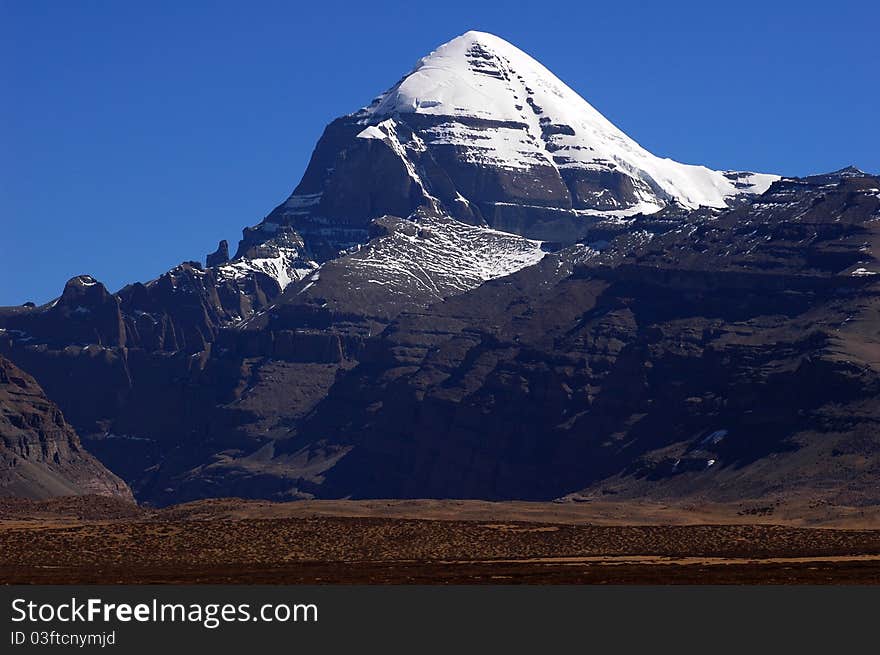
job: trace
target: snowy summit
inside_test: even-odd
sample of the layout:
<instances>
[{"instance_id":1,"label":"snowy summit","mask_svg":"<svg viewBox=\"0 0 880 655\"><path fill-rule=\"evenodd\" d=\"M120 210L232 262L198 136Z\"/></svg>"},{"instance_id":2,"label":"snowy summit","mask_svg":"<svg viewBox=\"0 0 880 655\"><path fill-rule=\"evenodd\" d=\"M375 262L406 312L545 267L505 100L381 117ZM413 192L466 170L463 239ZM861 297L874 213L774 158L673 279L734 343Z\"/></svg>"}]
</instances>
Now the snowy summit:
<instances>
[{"instance_id":1,"label":"snowy summit","mask_svg":"<svg viewBox=\"0 0 880 655\"><path fill-rule=\"evenodd\" d=\"M419 61L414 70L364 111L365 116L386 118L411 113L474 119L507 123L479 136L473 124L453 122L431 129L429 144L449 143L466 149L474 160L520 170L545 165L564 171L574 169L605 171L619 170L633 177L639 187L636 198L659 209L671 198L688 207L706 206L725 207L730 198L745 192L762 193L780 176L765 174L733 174L659 158L642 148L539 62L501 38L485 32L470 31L445 44Z\"/></svg>"},{"instance_id":2,"label":"snowy summit","mask_svg":"<svg viewBox=\"0 0 880 655\"><path fill-rule=\"evenodd\" d=\"M501 38L473 30L450 41L419 61L410 73L366 107L330 122L319 141L306 171L292 195L258 225L246 230L236 258L222 270L223 276L237 278L257 270L272 276L284 288L321 264L363 247L381 231L374 222L386 216L419 222L431 220L433 233L445 232L452 243L463 225L526 238L513 249L529 251L539 242L568 245L584 239L599 220L624 221L638 213L654 213L673 203L689 208L729 206L740 197L764 192L778 176L741 172L721 172L656 157L627 136L537 61ZM480 258L487 253L485 247L476 261L478 270L496 270ZM391 253L395 249L382 247L373 253Z\"/></svg>"}]
</instances>

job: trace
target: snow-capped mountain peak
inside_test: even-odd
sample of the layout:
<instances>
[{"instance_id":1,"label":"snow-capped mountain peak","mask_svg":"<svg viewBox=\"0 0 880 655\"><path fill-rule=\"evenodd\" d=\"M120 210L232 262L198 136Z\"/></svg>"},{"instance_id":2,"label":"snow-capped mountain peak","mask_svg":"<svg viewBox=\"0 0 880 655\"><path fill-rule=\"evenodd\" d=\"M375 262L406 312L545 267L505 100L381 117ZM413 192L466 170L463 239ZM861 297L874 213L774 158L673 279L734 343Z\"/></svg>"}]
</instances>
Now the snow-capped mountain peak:
<instances>
[{"instance_id":1,"label":"snow-capped mountain peak","mask_svg":"<svg viewBox=\"0 0 880 655\"><path fill-rule=\"evenodd\" d=\"M251 270L271 275L282 289L317 266L363 246L377 236L376 220L384 216L415 220L450 219L443 227L467 225L517 235L531 241L565 246L586 238L599 220L625 221L634 214L655 212L673 203L686 208L728 206L736 197L764 192L778 176L731 171L721 172L659 158L637 144L540 63L502 38L471 30L422 58L411 72L366 107L330 122L318 143L305 173L292 195L257 226L246 229L236 258L220 272L226 277L239 277Z\"/></svg>"},{"instance_id":2,"label":"snow-capped mountain peak","mask_svg":"<svg viewBox=\"0 0 880 655\"><path fill-rule=\"evenodd\" d=\"M564 103L583 105L572 107L573 112L585 110L592 114L591 118L608 130L617 129L539 62L503 39L485 32L469 31L441 46L420 60L409 74L365 109L367 115L386 116L402 113L473 116L487 119L517 121L528 117L519 106L529 97L544 101L544 107L559 110Z\"/></svg>"},{"instance_id":3,"label":"snow-capped mountain peak","mask_svg":"<svg viewBox=\"0 0 880 655\"><path fill-rule=\"evenodd\" d=\"M403 114L420 114L507 123L475 139L474 127L467 124L440 124L429 131L429 143L448 143L469 150L472 159L506 168L526 170L537 165L549 165L561 171L572 169L603 171L620 170L636 180L635 201L628 208L642 210L662 207L671 198L688 207L706 206L725 207L729 199L742 193L762 193L779 175L752 174L733 179L727 174L699 166L686 165L654 156L636 143L538 61L501 38L485 32L470 31L437 48L418 62L413 71L363 111L362 120L368 121Z\"/></svg>"}]
</instances>

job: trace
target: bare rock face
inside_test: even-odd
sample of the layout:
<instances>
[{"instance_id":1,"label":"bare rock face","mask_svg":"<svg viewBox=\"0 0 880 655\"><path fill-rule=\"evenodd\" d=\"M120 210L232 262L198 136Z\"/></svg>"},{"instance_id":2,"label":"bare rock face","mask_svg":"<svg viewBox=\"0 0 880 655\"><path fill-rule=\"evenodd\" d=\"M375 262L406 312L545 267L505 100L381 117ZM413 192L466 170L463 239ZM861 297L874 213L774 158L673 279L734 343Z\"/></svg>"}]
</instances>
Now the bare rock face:
<instances>
[{"instance_id":1,"label":"bare rock face","mask_svg":"<svg viewBox=\"0 0 880 655\"><path fill-rule=\"evenodd\" d=\"M199 352L212 342L220 328L250 316L259 309L269 304L281 291L275 279L262 273L254 272L234 278L225 276L218 267L204 269L198 262L185 262L147 284L136 283L123 288L118 294L129 345L142 347L150 351L160 350L168 352L186 351Z\"/></svg>"},{"instance_id":2,"label":"bare rock face","mask_svg":"<svg viewBox=\"0 0 880 655\"><path fill-rule=\"evenodd\" d=\"M0 496L20 496L39 499L54 496L95 494L132 499L131 491L125 483L85 450L73 428L67 423L58 407L46 398L36 380L0 355Z\"/></svg>"},{"instance_id":3,"label":"bare rock face","mask_svg":"<svg viewBox=\"0 0 880 655\"><path fill-rule=\"evenodd\" d=\"M225 240L221 240L216 251L207 255L206 260L206 265L209 267L217 266L228 262L229 258L228 242Z\"/></svg>"},{"instance_id":4,"label":"bare rock face","mask_svg":"<svg viewBox=\"0 0 880 655\"><path fill-rule=\"evenodd\" d=\"M25 338L30 337L32 341L37 341L56 344L98 344L104 346L124 346L127 340L118 298L108 292L104 285L89 275L78 275L67 282L60 297L48 305L40 308L23 306L22 311L12 313L3 321L4 327L19 331Z\"/></svg>"}]
</instances>

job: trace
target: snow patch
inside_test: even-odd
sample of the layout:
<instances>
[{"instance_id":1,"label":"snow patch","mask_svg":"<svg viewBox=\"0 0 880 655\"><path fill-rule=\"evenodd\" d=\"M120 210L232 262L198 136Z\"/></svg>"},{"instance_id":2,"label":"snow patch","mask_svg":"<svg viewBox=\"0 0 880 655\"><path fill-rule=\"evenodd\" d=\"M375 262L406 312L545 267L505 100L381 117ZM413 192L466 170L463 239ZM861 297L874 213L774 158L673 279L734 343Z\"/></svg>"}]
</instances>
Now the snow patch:
<instances>
[{"instance_id":1,"label":"snow patch","mask_svg":"<svg viewBox=\"0 0 880 655\"><path fill-rule=\"evenodd\" d=\"M279 286L283 291L290 283L302 279L319 265L313 261L303 261L299 249L276 247L277 254L273 257L261 257L251 258L243 257L218 267L218 280L231 279L236 280L246 278L254 272L260 272L270 276L278 282Z\"/></svg>"},{"instance_id":2,"label":"snow patch","mask_svg":"<svg viewBox=\"0 0 880 655\"><path fill-rule=\"evenodd\" d=\"M728 430L724 429L714 431L707 436L701 441L701 445L713 445L717 444L723 440L728 434Z\"/></svg>"},{"instance_id":3,"label":"snow patch","mask_svg":"<svg viewBox=\"0 0 880 655\"><path fill-rule=\"evenodd\" d=\"M413 289L439 299L467 291L487 281L511 274L541 261L547 253L542 248L542 242L487 228L469 225L444 216L444 218L421 218L417 222L405 221L389 234L371 242L345 258L353 264L349 269L352 285L375 284L384 286L392 293L410 293ZM316 272L304 291L320 278Z\"/></svg>"}]
</instances>

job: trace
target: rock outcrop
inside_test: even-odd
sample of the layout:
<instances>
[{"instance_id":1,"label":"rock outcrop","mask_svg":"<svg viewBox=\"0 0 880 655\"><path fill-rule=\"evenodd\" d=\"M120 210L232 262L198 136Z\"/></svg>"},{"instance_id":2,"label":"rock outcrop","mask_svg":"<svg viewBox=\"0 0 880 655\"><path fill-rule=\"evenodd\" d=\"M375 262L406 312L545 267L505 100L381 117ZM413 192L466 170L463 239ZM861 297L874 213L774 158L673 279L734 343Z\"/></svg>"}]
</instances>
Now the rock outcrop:
<instances>
[{"instance_id":1,"label":"rock outcrop","mask_svg":"<svg viewBox=\"0 0 880 655\"><path fill-rule=\"evenodd\" d=\"M228 242L225 240L221 240L216 251L207 255L206 262L207 267L212 267L221 265L227 263L229 260L229 255Z\"/></svg>"}]
</instances>

